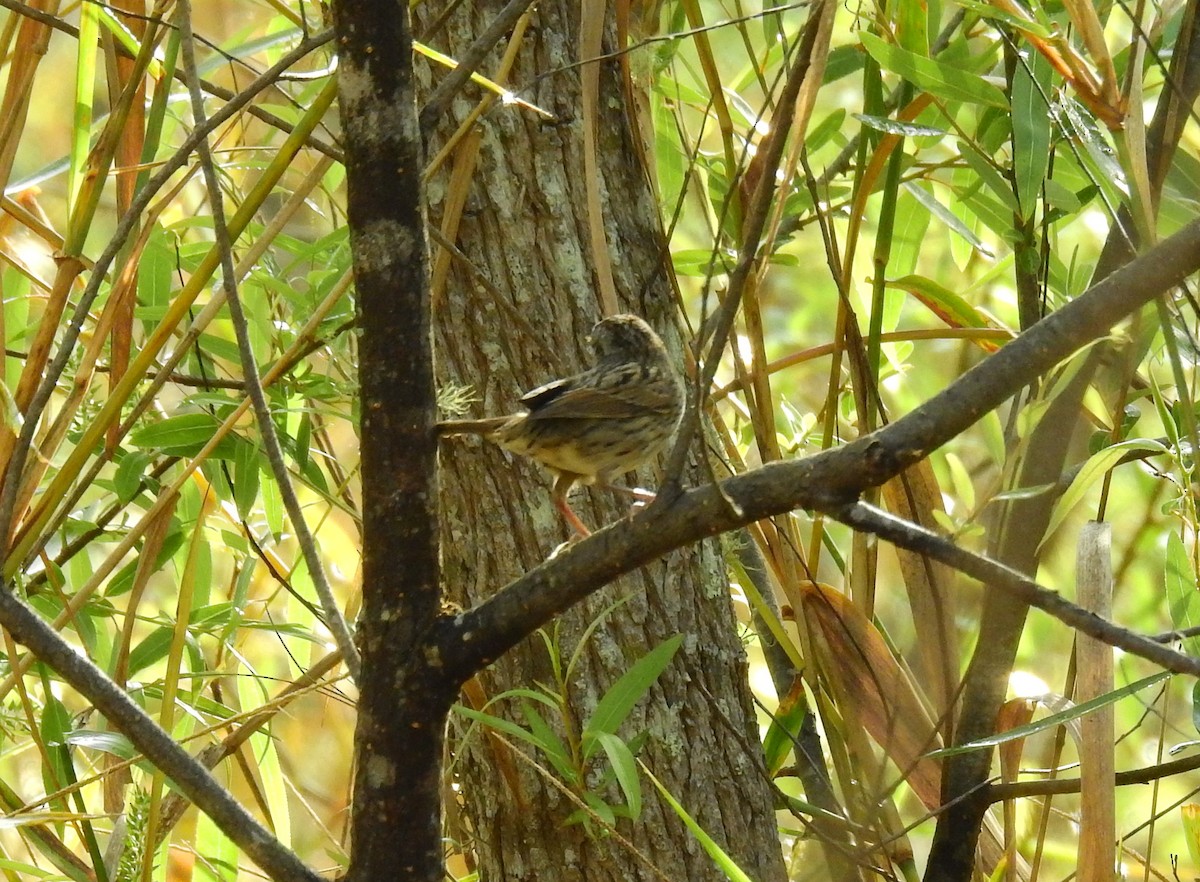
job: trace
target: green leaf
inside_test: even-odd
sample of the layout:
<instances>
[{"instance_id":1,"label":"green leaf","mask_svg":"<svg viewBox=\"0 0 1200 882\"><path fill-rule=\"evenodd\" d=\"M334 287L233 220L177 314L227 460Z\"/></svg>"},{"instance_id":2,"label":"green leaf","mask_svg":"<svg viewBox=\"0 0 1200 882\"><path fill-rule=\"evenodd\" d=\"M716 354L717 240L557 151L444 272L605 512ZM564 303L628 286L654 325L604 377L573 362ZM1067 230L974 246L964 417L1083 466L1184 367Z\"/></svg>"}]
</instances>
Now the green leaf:
<instances>
[{"instance_id":1,"label":"green leaf","mask_svg":"<svg viewBox=\"0 0 1200 882\"><path fill-rule=\"evenodd\" d=\"M111 599L119 596L131 590L139 563L139 558L133 558L110 579L105 589L104 596ZM171 528L156 557L153 572L158 572L168 563L183 543L184 537L177 522L172 522Z\"/></svg>"},{"instance_id":2,"label":"green leaf","mask_svg":"<svg viewBox=\"0 0 1200 882\"><path fill-rule=\"evenodd\" d=\"M635 820L640 817L642 805L642 796L636 761L633 754L623 740L616 736L608 733L599 732L592 735L603 748L611 764L618 784L623 792L631 818Z\"/></svg>"},{"instance_id":3,"label":"green leaf","mask_svg":"<svg viewBox=\"0 0 1200 882\"><path fill-rule=\"evenodd\" d=\"M0 870L5 870L15 872L18 878L31 879L35 878L44 879L56 879L60 878L57 874L50 870L19 861L6 858L0 858Z\"/></svg>"},{"instance_id":4,"label":"green leaf","mask_svg":"<svg viewBox=\"0 0 1200 882\"><path fill-rule=\"evenodd\" d=\"M732 882L752 882L751 878L744 872L696 822L643 763L638 762L642 769L667 803L693 834L706 852L714 861L725 876Z\"/></svg>"},{"instance_id":5,"label":"green leaf","mask_svg":"<svg viewBox=\"0 0 1200 882\"><path fill-rule=\"evenodd\" d=\"M1114 467L1129 451L1140 452L1162 453L1167 451L1159 442L1149 439L1134 439L1113 444L1089 458L1077 474L1062 497L1056 502L1039 548L1052 536L1057 528L1083 499L1094 483Z\"/></svg>"},{"instance_id":6,"label":"green leaf","mask_svg":"<svg viewBox=\"0 0 1200 882\"><path fill-rule=\"evenodd\" d=\"M1192 722L1195 729L1200 733L1200 680L1197 680L1193 685L1191 700L1192 700ZM1196 865L1200 867L1200 862Z\"/></svg>"},{"instance_id":7,"label":"green leaf","mask_svg":"<svg viewBox=\"0 0 1200 882\"><path fill-rule=\"evenodd\" d=\"M914 181L907 181L902 186L910 193L935 216L940 220L953 232L957 234L983 256L992 259L994 255L984 242L926 187Z\"/></svg>"},{"instance_id":8,"label":"green leaf","mask_svg":"<svg viewBox=\"0 0 1200 882\"><path fill-rule=\"evenodd\" d=\"M951 66L930 58L924 57L889 43L870 33L862 32L858 35L864 47L881 67L904 78L920 88L946 100L959 101L1004 109L1008 109L1008 102L1002 90L969 71Z\"/></svg>"},{"instance_id":9,"label":"green leaf","mask_svg":"<svg viewBox=\"0 0 1200 882\"><path fill-rule=\"evenodd\" d=\"M853 45L848 44L835 47L829 52L823 78L823 84L827 85L849 75L857 73L862 69L864 62L864 55Z\"/></svg>"},{"instance_id":10,"label":"green leaf","mask_svg":"<svg viewBox=\"0 0 1200 882\"><path fill-rule=\"evenodd\" d=\"M847 115L845 108L837 108L821 120L807 132L805 140L806 149L811 153L816 152L838 132Z\"/></svg>"},{"instance_id":11,"label":"green leaf","mask_svg":"<svg viewBox=\"0 0 1200 882\"><path fill-rule=\"evenodd\" d=\"M664 641L641 658L624 674L613 685L599 701L583 732L585 758L590 758L599 742L593 737L599 733L614 734L633 708L670 662L683 640L683 635L676 635Z\"/></svg>"},{"instance_id":12,"label":"green leaf","mask_svg":"<svg viewBox=\"0 0 1200 882\"><path fill-rule=\"evenodd\" d=\"M1012 128L1014 177L1022 217L1028 219L1032 217L1049 166L1051 135L1051 113L1046 101L1051 92L1052 69L1042 53L1024 49L1015 67L1012 84Z\"/></svg>"},{"instance_id":13,"label":"green leaf","mask_svg":"<svg viewBox=\"0 0 1200 882\"><path fill-rule=\"evenodd\" d=\"M515 723L497 716L465 707L461 705L455 705L453 710L466 718L545 750L545 746L538 736Z\"/></svg>"},{"instance_id":14,"label":"green leaf","mask_svg":"<svg viewBox=\"0 0 1200 882\"><path fill-rule=\"evenodd\" d=\"M127 675L131 677L142 670L166 657L169 651L173 635L173 629L165 626L160 626L137 644L129 653Z\"/></svg>"},{"instance_id":15,"label":"green leaf","mask_svg":"<svg viewBox=\"0 0 1200 882\"><path fill-rule=\"evenodd\" d=\"M1046 40L1050 40L1054 36L1054 32L1049 28L1026 17L1013 15L1003 11L993 3L983 2L979 0L955 0L956 4L966 10L975 13L984 18L1004 24L1020 32Z\"/></svg>"},{"instance_id":16,"label":"green leaf","mask_svg":"<svg viewBox=\"0 0 1200 882\"><path fill-rule=\"evenodd\" d=\"M301 413L294 441L294 458L299 472L304 473L310 462L311 433L312 429L311 415L307 410Z\"/></svg>"},{"instance_id":17,"label":"green leaf","mask_svg":"<svg viewBox=\"0 0 1200 882\"><path fill-rule=\"evenodd\" d=\"M998 198L1010 214L1018 212L1019 206L1011 184L984 155L980 153L976 145L969 144L959 153L976 176L976 180L983 183L991 193ZM1004 223L1005 232L1012 226L1011 219Z\"/></svg>"},{"instance_id":18,"label":"green leaf","mask_svg":"<svg viewBox=\"0 0 1200 882\"><path fill-rule=\"evenodd\" d=\"M851 115L868 127L885 133L907 137L920 137L925 136L944 137L948 134L945 129L908 122L873 115L856 113Z\"/></svg>"},{"instance_id":19,"label":"green leaf","mask_svg":"<svg viewBox=\"0 0 1200 882\"><path fill-rule=\"evenodd\" d=\"M929 279L916 275L909 275L887 283L888 287L901 289L910 293L929 309L945 321L949 327L985 328L989 326L987 319L970 304L957 294Z\"/></svg>"},{"instance_id":20,"label":"green leaf","mask_svg":"<svg viewBox=\"0 0 1200 882\"><path fill-rule=\"evenodd\" d=\"M1200 591L1197 587L1194 571L1183 541L1174 533L1168 536L1166 565L1164 575L1166 594L1173 628L1180 631L1200 627ZM1190 655L1200 655L1200 636L1190 636L1183 641L1184 648Z\"/></svg>"},{"instance_id":21,"label":"green leaf","mask_svg":"<svg viewBox=\"0 0 1200 882\"><path fill-rule=\"evenodd\" d=\"M616 817L612 807L597 794L586 790L582 795L584 801L606 827L611 828L615 827ZM572 814L571 818L577 821L590 819L587 813L581 811Z\"/></svg>"},{"instance_id":22,"label":"green leaf","mask_svg":"<svg viewBox=\"0 0 1200 882\"><path fill-rule=\"evenodd\" d=\"M236 446L234 461L233 480L234 498L238 515L244 520L249 518L259 494L260 481L259 452L257 445L243 439Z\"/></svg>"},{"instance_id":23,"label":"green leaf","mask_svg":"<svg viewBox=\"0 0 1200 882\"><path fill-rule=\"evenodd\" d=\"M143 451L133 451L123 455L118 465L114 479L114 488L121 503L127 503L133 499L153 460L153 455Z\"/></svg>"},{"instance_id":24,"label":"green leaf","mask_svg":"<svg viewBox=\"0 0 1200 882\"><path fill-rule=\"evenodd\" d=\"M562 778L573 785L579 783L580 774L573 764L567 747L532 703L522 700L521 707L530 732L538 741L538 745Z\"/></svg>"},{"instance_id":25,"label":"green leaf","mask_svg":"<svg viewBox=\"0 0 1200 882\"><path fill-rule=\"evenodd\" d=\"M763 741L763 749L768 774L772 777L779 773L792 750L799 735L800 729L808 712L808 706L800 678L796 678L791 693L784 697L775 713Z\"/></svg>"},{"instance_id":26,"label":"green leaf","mask_svg":"<svg viewBox=\"0 0 1200 882\"><path fill-rule=\"evenodd\" d=\"M130 759L137 755L137 751L127 737L117 732L89 730L78 730L67 734L66 741L73 746L108 753L123 759Z\"/></svg>"},{"instance_id":27,"label":"green leaf","mask_svg":"<svg viewBox=\"0 0 1200 882\"><path fill-rule=\"evenodd\" d=\"M976 740L964 745L936 750L926 755L932 758L938 758L996 746L1005 743L1030 736L1076 719L1162 681L1173 675L1168 671L1162 671L1139 680L1104 695L1026 725L1007 730L999 734Z\"/></svg>"},{"instance_id":28,"label":"green leaf","mask_svg":"<svg viewBox=\"0 0 1200 882\"><path fill-rule=\"evenodd\" d=\"M216 419L207 413L191 413L174 416L139 429L131 434L130 443L137 448L171 451L196 452L213 436L218 426Z\"/></svg>"},{"instance_id":29,"label":"green leaf","mask_svg":"<svg viewBox=\"0 0 1200 882\"><path fill-rule=\"evenodd\" d=\"M66 747L68 733L71 729L71 716L61 701L51 695L47 687L46 703L39 725L40 736L46 748L46 761L41 767L43 783L47 793L54 793L75 780L75 775L70 754ZM65 807L66 803L55 799L52 804Z\"/></svg>"}]
</instances>

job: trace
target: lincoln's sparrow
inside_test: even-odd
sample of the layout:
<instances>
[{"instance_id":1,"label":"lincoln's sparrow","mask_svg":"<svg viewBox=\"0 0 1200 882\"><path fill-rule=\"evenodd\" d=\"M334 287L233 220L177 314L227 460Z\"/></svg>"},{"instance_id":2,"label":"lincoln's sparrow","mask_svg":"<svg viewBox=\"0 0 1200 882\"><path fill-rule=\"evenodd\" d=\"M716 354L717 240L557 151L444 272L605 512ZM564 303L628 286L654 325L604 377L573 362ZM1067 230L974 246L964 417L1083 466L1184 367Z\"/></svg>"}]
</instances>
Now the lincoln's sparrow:
<instances>
[{"instance_id":1,"label":"lincoln's sparrow","mask_svg":"<svg viewBox=\"0 0 1200 882\"><path fill-rule=\"evenodd\" d=\"M554 504L577 532L587 536L589 531L567 504L567 494L576 483L606 485L613 476L630 470L649 459L669 441L679 423L684 407L684 389L661 340L644 320L632 315L617 315L601 320L594 328L590 339L598 361L592 369L568 378L556 380L527 392L520 400L527 412L489 419L444 421L436 427L441 435L479 434L510 451L538 460L557 475L552 494Z\"/></svg>"}]
</instances>

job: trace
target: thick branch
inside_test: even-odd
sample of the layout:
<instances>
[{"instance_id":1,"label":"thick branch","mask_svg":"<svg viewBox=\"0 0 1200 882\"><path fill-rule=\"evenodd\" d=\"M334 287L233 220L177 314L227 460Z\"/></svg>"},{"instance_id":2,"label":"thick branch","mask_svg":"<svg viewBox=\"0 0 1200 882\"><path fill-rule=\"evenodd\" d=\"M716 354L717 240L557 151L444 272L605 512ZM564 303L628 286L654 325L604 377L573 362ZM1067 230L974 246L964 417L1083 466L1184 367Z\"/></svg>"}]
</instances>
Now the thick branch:
<instances>
[{"instance_id":1,"label":"thick branch","mask_svg":"<svg viewBox=\"0 0 1200 882\"><path fill-rule=\"evenodd\" d=\"M439 589L435 414L429 273L421 176L424 167L415 100L408 5L391 0L342 0L333 4L339 56L339 94L346 153L347 205L359 308L363 519L363 605L358 634L362 658L352 832L351 880L438 880L444 878L441 832L441 767L444 731L456 685L432 670L420 647L440 608Z\"/></svg>"},{"instance_id":2,"label":"thick branch","mask_svg":"<svg viewBox=\"0 0 1200 882\"><path fill-rule=\"evenodd\" d=\"M445 617L434 640L449 671L464 680L556 615L617 576L694 541L800 507L836 514L868 487L877 486L952 439L1006 399L1088 343L1106 335L1117 322L1153 298L1165 294L1188 275L1200 269L1200 221L1195 221L1148 253L1118 271L1069 304L1038 323L920 407L890 425L845 446L797 461L774 463L715 485L694 489L607 528L526 574L479 606L456 617ZM1200 674L1197 661L1175 653L1171 669Z\"/></svg>"}]
</instances>

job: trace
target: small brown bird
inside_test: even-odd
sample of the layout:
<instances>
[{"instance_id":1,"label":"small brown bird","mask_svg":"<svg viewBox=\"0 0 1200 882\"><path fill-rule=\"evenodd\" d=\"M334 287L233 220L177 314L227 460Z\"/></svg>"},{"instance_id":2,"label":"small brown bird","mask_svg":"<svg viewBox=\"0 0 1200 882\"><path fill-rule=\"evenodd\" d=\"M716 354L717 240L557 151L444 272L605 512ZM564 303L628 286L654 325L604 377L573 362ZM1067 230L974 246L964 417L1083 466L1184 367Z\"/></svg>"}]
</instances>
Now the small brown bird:
<instances>
[{"instance_id":1,"label":"small brown bird","mask_svg":"<svg viewBox=\"0 0 1200 882\"><path fill-rule=\"evenodd\" d=\"M626 314L606 318L596 324L590 336L597 363L587 372L541 385L520 398L526 412L488 419L443 421L436 428L442 436L478 434L508 450L535 459L556 474L551 499L567 521L582 536L591 533L568 505L566 496L576 483L608 485L613 476L632 470L663 448L673 435L684 411L685 391L660 338L640 317Z\"/></svg>"}]
</instances>

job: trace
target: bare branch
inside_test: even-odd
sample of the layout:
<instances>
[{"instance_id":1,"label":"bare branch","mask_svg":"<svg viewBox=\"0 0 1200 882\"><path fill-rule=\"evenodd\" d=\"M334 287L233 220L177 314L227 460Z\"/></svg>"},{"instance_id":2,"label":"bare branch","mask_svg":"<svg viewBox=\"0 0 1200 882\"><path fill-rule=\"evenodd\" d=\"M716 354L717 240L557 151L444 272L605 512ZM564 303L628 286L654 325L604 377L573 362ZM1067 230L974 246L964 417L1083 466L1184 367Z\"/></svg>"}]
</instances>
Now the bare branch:
<instances>
[{"instance_id":1,"label":"bare branch","mask_svg":"<svg viewBox=\"0 0 1200 882\"><path fill-rule=\"evenodd\" d=\"M440 650L442 663L464 680L556 615L611 580L688 543L798 508L813 508L837 516L866 489L881 484L952 439L1013 394L1088 343L1105 336L1116 323L1142 305L1167 292L1200 267L1200 223L1199 219L1038 323L920 407L890 425L845 446L796 461L774 463L720 483L693 489L600 531L524 575L479 606L454 617L443 617L438 634L430 638ZM1200 661L1171 652L1169 669L1200 674Z\"/></svg>"}]
</instances>

